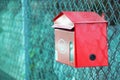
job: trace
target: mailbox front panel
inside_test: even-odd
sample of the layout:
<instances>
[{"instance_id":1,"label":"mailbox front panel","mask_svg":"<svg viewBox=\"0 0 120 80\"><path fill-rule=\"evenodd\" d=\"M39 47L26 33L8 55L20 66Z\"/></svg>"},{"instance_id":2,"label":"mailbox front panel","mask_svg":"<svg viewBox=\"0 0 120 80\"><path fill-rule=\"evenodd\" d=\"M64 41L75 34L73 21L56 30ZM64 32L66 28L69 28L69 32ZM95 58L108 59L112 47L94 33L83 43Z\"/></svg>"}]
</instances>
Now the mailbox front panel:
<instances>
[{"instance_id":1,"label":"mailbox front panel","mask_svg":"<svg viewBox=\"0 0 120 80\"><path fill-rule=\"evenodd\" d=\"M74 56L75 56L74 53L74 32L72 31L63 30L59 29L55 29L55 50L56 54L55 52L56 57L56 61L66 64L72 66L74 66L74 61L75 63Z\"/></svg>"},{"instance_id":2,"label":"mailbox front panel","mask_svg":"<svg viewBox=\"0 0 120 80\"><path fill-rule=\"evenodd\" d=\"M82 67L97 66L106 66L108 65L108 61L107 48L108 50L107 43L107 30L106 25L107 27L106 23L95 23L95 24L90 23L88 24L75 24L75 37L76 56L77 56L76 59L77 63L76 61L76 67Z\"/></svg>"}]
</instances>

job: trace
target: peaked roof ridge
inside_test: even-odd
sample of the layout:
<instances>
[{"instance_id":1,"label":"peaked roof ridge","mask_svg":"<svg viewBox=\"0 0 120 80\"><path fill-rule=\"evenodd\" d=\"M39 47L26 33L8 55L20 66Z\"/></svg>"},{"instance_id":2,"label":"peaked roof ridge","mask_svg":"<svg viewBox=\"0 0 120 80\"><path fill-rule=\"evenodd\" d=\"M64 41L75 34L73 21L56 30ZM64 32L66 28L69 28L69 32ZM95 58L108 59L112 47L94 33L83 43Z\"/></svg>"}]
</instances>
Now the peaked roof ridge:
<instances>
[{"instance_id":1,"label":"peaked roof ridge","mask_svg":"<svg viewBox=\"0 0 120 80\"><path fill-rule=\"evenodd\" d=\"M82 12L78 11L63 11L57 15L53 20L54 21L58 18L64 14L66 16L74 23L87 23L100 22L107 22L104 18L97 14L96 12L88 11L84 12L86 11L80 11Z\"/></svg>"}]
</instances>

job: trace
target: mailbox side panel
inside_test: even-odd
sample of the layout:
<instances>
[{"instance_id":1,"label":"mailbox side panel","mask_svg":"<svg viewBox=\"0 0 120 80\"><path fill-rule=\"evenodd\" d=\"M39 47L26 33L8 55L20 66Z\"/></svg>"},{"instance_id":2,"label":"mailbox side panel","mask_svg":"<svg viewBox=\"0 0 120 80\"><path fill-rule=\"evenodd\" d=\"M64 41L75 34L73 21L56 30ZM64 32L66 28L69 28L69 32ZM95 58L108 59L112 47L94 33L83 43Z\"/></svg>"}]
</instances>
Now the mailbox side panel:
<instances>
[{"instance_id":1,"label":"mailbox side panel","mask_svg":"<svg viewBox=\"0 0 120 80\"><path fill-rule=\"evenodd\" d=\"M76 67L82 67L97 66L107 66L108 64L108 56L107 52L108 54L107 50L108 52L107 41L107 24L105 23L91 23L87 24L75 24L75 35L76 45L75 43L76 47L76 57L77 55L76 59L77 63L76 61Z\"/></svg>"},{"instance_id":2,"label":"mailbox side panel","mask_svg":"<svg viewBox=\"0 0 120 80\"><path fill-rule=\"evenodd\" d=\"M72 31L68 31L59 29L55 29L55 49L56 61L60 62L61 63L68 64L66 65L74 66L75 63L73 62L75 62L74 57L75 56L74 53L74 32Z\"/></svg>"}]
</instances>

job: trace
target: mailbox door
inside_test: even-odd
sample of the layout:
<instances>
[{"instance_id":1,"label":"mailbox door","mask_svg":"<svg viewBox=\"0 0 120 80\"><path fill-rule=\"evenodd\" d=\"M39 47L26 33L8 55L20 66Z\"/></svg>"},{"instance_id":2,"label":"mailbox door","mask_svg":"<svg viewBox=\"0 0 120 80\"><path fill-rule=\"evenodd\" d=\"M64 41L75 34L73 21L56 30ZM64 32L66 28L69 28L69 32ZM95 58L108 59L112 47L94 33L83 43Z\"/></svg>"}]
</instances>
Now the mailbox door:
<instances>
[{"instance_id":1,"label":"mailbox door","mask_svg":"<svg viewBox=\"0 0 120 80\"><path fill-rule=\"evenodd\" d=\"M73 35L74 37L74 32L72 31L63 30L59 29L55 29L55 50L56 54L55 52L56 57L56 61L66 64L73 66L74 66L74 48L73 50L74 46L74 39Z\"/></svg>"},{"instance_id":2,"label":"mailbox door","mask_svg":"<svg viewBox=\"0 0 120 80\"><path fill-rule=\"evenodd\" d=\"M76 67L80 67L95 66L106 66L108 65L108 61L107 48L108 50L107 43L107 30L106 25L107 27L106 23L91 23L87 24L83 23L85 24L75 24L75 37L76 45L75 43L76 47L76 55L77 55L76 59L77 63L76 61Z\"/></svg>"}]
</instances>

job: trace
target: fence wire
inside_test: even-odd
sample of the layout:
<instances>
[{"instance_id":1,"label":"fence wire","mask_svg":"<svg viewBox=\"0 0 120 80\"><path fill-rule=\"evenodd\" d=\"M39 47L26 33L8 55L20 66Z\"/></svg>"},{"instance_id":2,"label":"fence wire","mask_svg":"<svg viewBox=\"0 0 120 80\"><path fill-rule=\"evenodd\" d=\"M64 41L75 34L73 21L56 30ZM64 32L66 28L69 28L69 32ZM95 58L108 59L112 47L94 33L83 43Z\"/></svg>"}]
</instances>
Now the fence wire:
<instances>
[{"instance_id":1,"label":"fence wire","mask_svg":"<svg viewBox=\"0 0 120 80\"><path fill-rule=\"evenodd\" d=\"M120 78L120 1L118 0L0 0L0 80L8 80L8 79L1 77L1 73L4 72L8 75L6 77L10 76L16 80L119 80ZM108 22L108 42L109 50L108 48L109 62L109 66L105 67L80 68L78 69L59 63L54 60L55 49L54 48L54 29L50 27L53 25L52 19L61 11L94 11L101 15L103 13L105 14L105 18ZM9 80L14 80L10 78L9 78Z\"/></svg>"}]
</instances>

